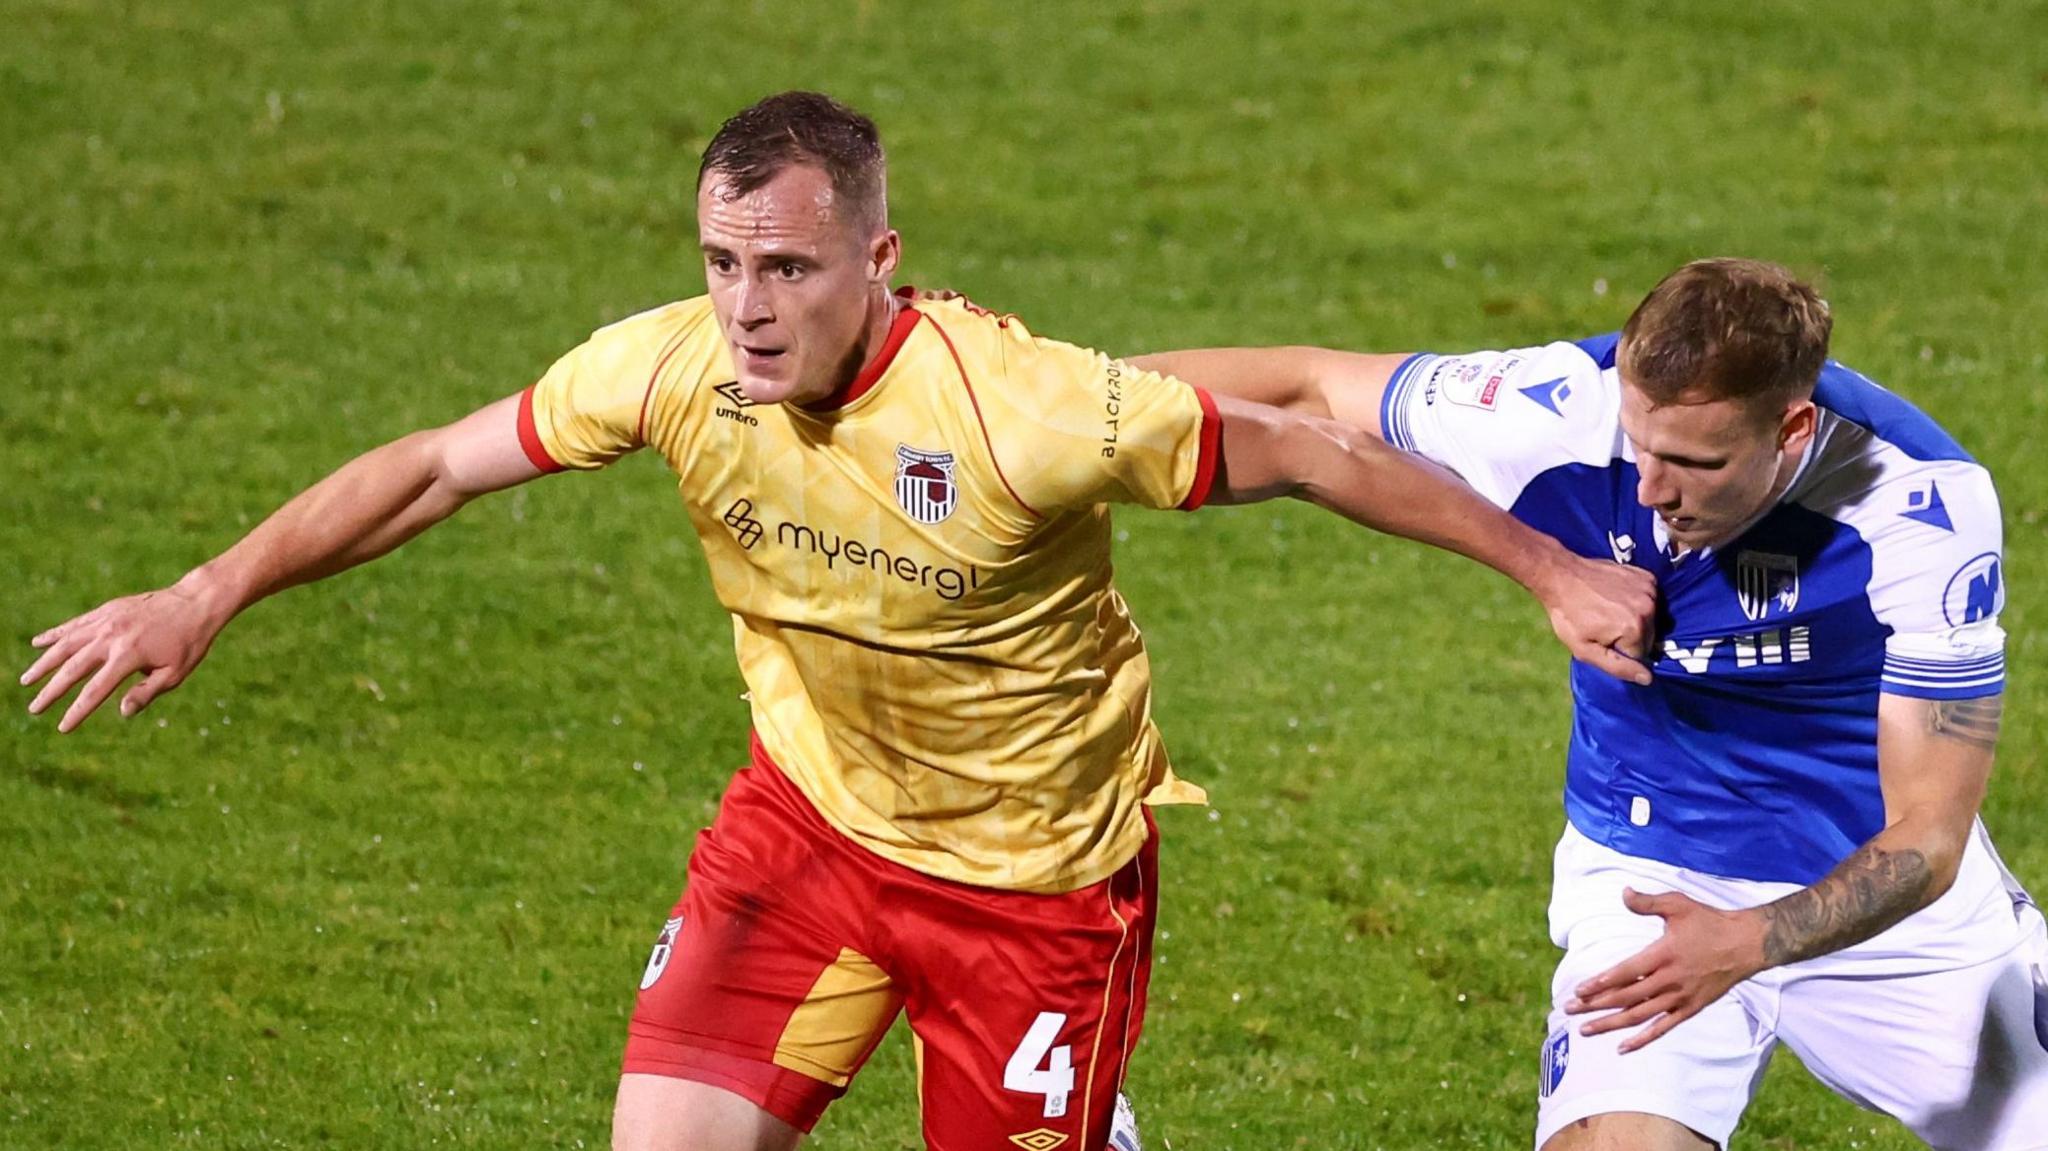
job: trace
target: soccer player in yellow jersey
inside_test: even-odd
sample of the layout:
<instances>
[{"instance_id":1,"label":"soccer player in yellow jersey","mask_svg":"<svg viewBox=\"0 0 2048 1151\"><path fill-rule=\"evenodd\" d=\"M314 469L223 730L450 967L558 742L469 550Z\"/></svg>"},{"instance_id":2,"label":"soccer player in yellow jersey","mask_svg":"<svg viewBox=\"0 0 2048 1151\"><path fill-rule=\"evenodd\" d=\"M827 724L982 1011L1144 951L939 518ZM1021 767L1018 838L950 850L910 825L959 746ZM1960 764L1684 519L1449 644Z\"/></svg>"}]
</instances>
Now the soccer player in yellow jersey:
<instances>
[{"instance_id":1,"label":"soccer player in yellow jersey","mask_svg":"<svg viewBox=\"0 0 2048 1151\"><path fill-rule=\"evenodd\" d=\"M1464 553L1508 573L1539 596L1572 653L1634 679L1653 599L1641 572L1577 559L1440 473L1346 427L1207 393L1094 352L1034 336L1015 318L891 291L901 240L886 222L883 154L873 123L824 96L786 92L724 124L702 157L697 208L708 293L603 328L528 388L446 427L407 436L347 464L171 588L114 601L37 637L35 713L84 683L58 727L68 731L139 671L120 708L130 716L186 677L231 617L263 596L382 555L480 495L563 469L594 469L644 447L665 457L701 539L753 701L754 748L691 857L686 888L646 966L626 1048L613 1131L616 1148L792 1148L847 1084L900 1011L918 1036L926 1142L940 1151L1101 1149L1124 1068L1141 1026L1157 887L1149 804L1201 799L1173 776L1150 716L1149 670L1141 637L1111 583L1109 503L1176 509L1296 495L1368 525Z\"/></svg>"}]
</instances>

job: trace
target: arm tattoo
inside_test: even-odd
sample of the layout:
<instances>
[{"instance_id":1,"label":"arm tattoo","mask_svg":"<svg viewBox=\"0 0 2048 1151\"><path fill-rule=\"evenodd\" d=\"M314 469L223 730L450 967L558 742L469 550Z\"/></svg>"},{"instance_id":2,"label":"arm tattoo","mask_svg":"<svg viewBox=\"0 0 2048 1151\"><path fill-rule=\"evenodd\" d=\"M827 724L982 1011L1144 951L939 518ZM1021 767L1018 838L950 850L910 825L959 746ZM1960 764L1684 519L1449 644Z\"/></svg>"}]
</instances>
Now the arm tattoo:
<instances>
[{"instance_id":1,"label":"arm tattoo","mask_svg":"<svg viewBox=\"0 0 2048 1151\"><path fill-rule=\"evenodd\" d=\"M1767 928L1763 948L1766 961L1774 966L1827 954L1870 938L1924 906L1934 877L1923 853L1910 849L1888 851L1867 843L1817 883L1763 907Z\"/></svg>"},{"instance_id":2,"label":"arm tattoo","mask_svg":"<svg viewBox=\"0 0 2048 1151\"><path fill-rule=\"evenodd\" d=\"M1935 735L1965 742L1987 749L1995 747L2002 719L2002 696L1996 695L1971 699L1930 701L1928 712L1928 729Z\"/></svg>"}]
</instances>

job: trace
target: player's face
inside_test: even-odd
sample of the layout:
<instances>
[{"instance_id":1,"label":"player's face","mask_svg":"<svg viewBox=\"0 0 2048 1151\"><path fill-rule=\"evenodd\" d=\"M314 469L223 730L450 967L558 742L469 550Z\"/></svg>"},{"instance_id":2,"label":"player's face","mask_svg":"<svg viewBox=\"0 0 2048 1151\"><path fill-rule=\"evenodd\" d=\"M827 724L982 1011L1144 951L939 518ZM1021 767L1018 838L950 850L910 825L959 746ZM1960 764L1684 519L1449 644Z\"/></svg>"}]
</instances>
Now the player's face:
<instances>
[{"instance_id":1,"label":"player's face","mask_svg":"<svg viewBox=\"0 0 2048 1151\"><path fill-rule=\"evenodd\" d=\"M859 370L878 300L886 315L888 281L895 268L900 244L895 231L871 226L842 212L828 175L819 167L796 163L751 192L728 198L717 171L708 174L698 195L700 234L708 289L742 389L755 403L808 402L828 397Z\"/></svg>"},{"instance_id":2,"label":"player's face","mask_svg":"<svg viewBox=\"0 0 2048 1151\"><path fill-rule=\"evenodd\" d=\"M1639 476L1637 500L1657 513L1673 541L1694 549L1727 543L1753 523L1782 493L1812 437L1817 412L1809 399L1767 405L1724 399L1654 405L1638 390L1623 383L1620 423L1635 452Z\"/></svg>"}]
</instances>

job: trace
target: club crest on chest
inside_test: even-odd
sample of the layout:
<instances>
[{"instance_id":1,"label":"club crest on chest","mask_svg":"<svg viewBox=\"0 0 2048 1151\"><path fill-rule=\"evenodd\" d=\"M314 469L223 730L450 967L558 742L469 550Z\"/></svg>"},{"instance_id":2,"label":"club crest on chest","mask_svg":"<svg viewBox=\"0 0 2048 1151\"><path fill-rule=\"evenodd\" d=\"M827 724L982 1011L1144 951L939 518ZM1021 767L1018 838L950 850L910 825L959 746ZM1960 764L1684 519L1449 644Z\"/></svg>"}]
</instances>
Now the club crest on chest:
<instances>
[{"instance_id":1,"label":"club crest on chest","mask_svg":"<svg viewBox=\"0 0 2048 1151\"><path fill-rule=\"evenodd\" d=\"M1776 607L1783 615L1796 611L1800 596L1800 575L1797 557L1754 551L1743 551L1737 557L1737 595L1746 618L1751 621L1761 621Z\"/></svg>"},{"instance_id":2,"label":"club crest on chest","mask_svg":"<svg viewBox=\"0 0 2048 1151\"><path fill-rule=\"evenodd\" d=\"M955 461L953 453L926 451L899 444L894 488L900 506L917 522L930 525L944 521L957 506L958 490L954 477Z\"/></svg>"}]
</instances>

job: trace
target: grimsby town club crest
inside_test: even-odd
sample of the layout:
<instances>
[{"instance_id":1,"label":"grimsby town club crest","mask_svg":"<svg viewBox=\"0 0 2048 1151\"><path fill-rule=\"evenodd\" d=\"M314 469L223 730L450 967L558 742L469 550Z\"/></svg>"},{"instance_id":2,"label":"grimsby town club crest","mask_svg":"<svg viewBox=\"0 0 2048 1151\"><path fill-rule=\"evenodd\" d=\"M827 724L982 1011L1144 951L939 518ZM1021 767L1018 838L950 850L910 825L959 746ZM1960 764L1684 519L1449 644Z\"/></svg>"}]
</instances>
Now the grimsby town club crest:
<instances>
[{"instance_id":1,"label":"grimsby town club crest","mask_svg":"<svg viewBox=\"0 0 2048 1151\"><path fill-rule=\"evenodd\" d=\"M923 451L904 445L898 445L895 491L899 503L912 518L923 524L935 524L947 519L957 503L958 491L954 478L955 459L952 453Z\"/></svg>"}]
</instances>

